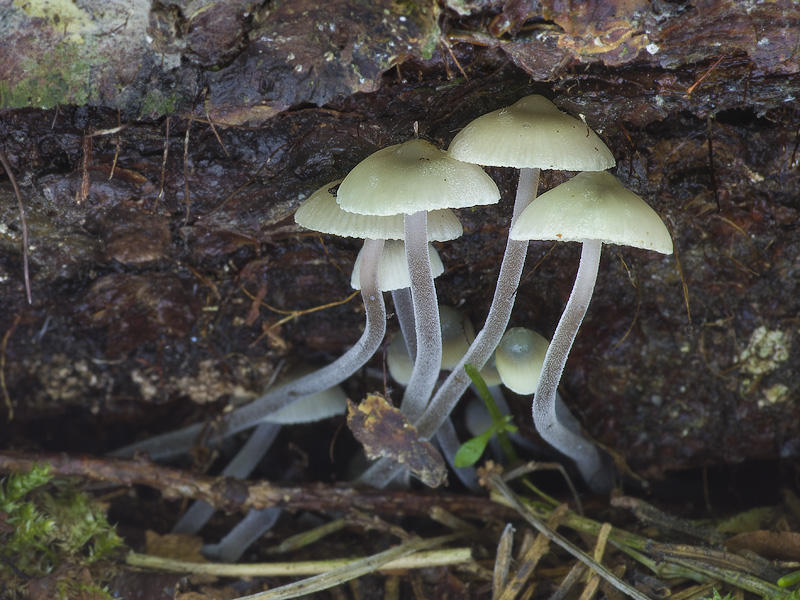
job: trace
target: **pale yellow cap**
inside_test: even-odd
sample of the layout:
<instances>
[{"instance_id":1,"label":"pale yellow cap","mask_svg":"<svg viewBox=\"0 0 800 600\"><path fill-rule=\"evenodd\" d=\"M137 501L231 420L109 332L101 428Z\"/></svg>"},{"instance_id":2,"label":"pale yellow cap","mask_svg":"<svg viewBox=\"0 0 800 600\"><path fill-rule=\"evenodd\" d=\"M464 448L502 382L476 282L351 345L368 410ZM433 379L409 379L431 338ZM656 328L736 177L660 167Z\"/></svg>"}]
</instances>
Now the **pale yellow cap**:
<instances>
[{"instance_id":1,"label":"pale yellow cap","mask_svg":"<svg viewBox=\"0 0 800 600\"><path fill-rule=\"evenodd\" d=\"M595 171L608 169L615 165L615 159L605 144L585 123L562 112L550 100L538 95L531 95L520 100L511 106L482 115L463 128L452 141L448 149L449 155L459 160L480 165L584 171Z\"/></svg>"},{"instance_id":2,"label":"pale yellow cap","mask_svg":"<svg viewBox=\"0 0 800 600\"><path fill-rule=\"evenodd\" d=\"M536 240L581 241L585 239L599 240L605 243L631 246L667 254L673 253L673 244L670 234L659 215L641 198L620 184L614 176L607 172L584 172L536 198L522 213L510 231L509 238L516 240Z\"/></svg>"},{"instance_id":3,"label":"pale yellow cap","mask_svg":"<svg viewBox=\"0 0 800 600\"><path fill-rule=\"evenodd\" d=\"M496 366L504 385L518 394L523 395L533 394L537 386L542 366L549 343L543 336L527 328L517 327L506 331L496 350Z\"/></svg>"},{"instance_id":4,"label":"pale yellow cap","mask_svg":"<svg viewBox=\"0 0 800 600\"><path fill-rule=\"evenodd\" d=\"M404 242L400 240L387 240L384 244L379 264L379 279L381 291L385 292L410 287L411 283L406 256ZM434 278L442 274L445 269L436 249L429 242L428 249L432 274ZM355 261L351 278L351 288L361 290L360 279L360 269L363 247Z\"/></svg>"},{"instance_id":5,"label":"pale yellow cap","mask_svg":"<svg viewBox=\"0 0 800 600\"><path fill-rule=\"evenodd\" d=\"M463 208L497 203L500 197L499 190L491 178L481 168L454 159L425 140L417 139L379 150L356 165L340 184L336 200L343 210L366 215L384 215L409 214L446 208Z\"/></svg>"},{"instance_id":6,"label":"pale yellow cap","mask_svg":"<svg viewBox=\"0 0 800 600\"><path fill-rule=\"evenodd\" d=\"M452 307L445 305L440 305L439 310L442 335L442 369L449 370L455 368L468 349L475 337L475 332L472 323L463 313Z\"/></svg>"},{"instance_id":7,"label":"pale yellow cap","mask_svg":"<svg viewBox=\"0 0 800 600\"><path fill-rule=\"evenodd\" d=\"M298 209L295 214L295 221L305 228L328 234L366 239L404 239L404 218L402 214L389 216L362 215L342 210L336 202L336 187L343 181L340 179L329 183L312 194ZM460 221L452 210L442 209L428 213L428 239L435 241L447 241L460 237L463 231Z\"/></svg>"},{"instance_id":8,"label":"pale yellow cap","mask_svg":"<svg viewBox=\"0 0 800 600\"><path fill-rule=\"evenodd\" d=\"M405 341L402 335L397 334L388 345L386 355L386 361L390 376L394 381L403 386L407 386L410 381L413 368L413 362L408 352Z\"/></svg>"}]
</instances>

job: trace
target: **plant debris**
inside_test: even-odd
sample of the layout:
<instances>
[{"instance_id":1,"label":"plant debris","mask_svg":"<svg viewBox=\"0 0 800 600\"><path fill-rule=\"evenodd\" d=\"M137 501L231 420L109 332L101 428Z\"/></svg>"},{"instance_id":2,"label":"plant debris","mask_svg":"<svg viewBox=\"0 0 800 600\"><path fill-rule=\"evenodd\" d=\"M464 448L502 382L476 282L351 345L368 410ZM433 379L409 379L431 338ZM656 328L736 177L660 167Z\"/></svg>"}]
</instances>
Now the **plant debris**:
<instances>
[{"instance_id":1,"label":"plant debris","mask_svg":"<svg viewBox=\"0 0 800 600\"><path fill-rule=\"evenodd\" d=\"M347 423L357 440L362 444L369 460L387 457L404 467L430 487L438 487L447 481L447 469L443 458L430 442L420 440L416 428L407 421L406 417L381 394L374 393L369 395L358 405L348 399L348 408Z\"/></svg>"}]
</instances>

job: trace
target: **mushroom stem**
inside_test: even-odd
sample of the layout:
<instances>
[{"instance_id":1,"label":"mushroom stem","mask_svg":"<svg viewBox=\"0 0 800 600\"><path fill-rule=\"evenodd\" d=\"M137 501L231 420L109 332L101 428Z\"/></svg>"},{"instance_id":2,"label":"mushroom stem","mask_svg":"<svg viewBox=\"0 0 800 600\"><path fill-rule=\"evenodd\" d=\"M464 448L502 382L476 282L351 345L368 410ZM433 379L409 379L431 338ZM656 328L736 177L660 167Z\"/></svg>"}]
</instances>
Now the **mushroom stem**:
<instances>
[{"instance_id":1,"label":"mushroom stem","mask_svg":"<svg viewBox=\"0 0 800 600\"><path fill-rule=\"evenodd\" d=\"M467 352L436 393L429 406L416 425L421 436L425 438L430 438L453 409L471 382L463 366L469 363L480 369L485 365L494 351L507 327L515 299L527 253L528 242L508 239L499 274L493 299L483 327L470 346ZM521 168L511 224L512 225L537 194L540 169Z\"/></svg>"},{"instance_id":2,"label":"mushroom stem","mask_svg":"<svg viewBox=\"0 0 800 600\"><path fill-rule=\"evenodd\" d=\"M527 253L528 241L516 241L509 238L501 265L495 292L484 326L478 334L465 355L440 387L422 415L415 423L421 438L430 439L448 416L471 383L464 367L469 362L479 369L484 366L497 346L508 324ZM524 209L533 201L537 194L540 169L522 168L520 173L511 224L515 222ZM387 459L380 459L366 470L358 481L378 487L385 487L402 469Z\"/></svg>"},{"instance_id":3,"label":"mushroom stem","mask_svg":"<svg viewBox=\"0 0 800 600\"><path fill-rule=\"evenodd\" d=\"M231 477L244 478L248 477L270 448L282 426L271 423L261 423L255 429L245 444L223 470L222 475ZM216 510L213 506L204 501L198 500L193 503L172 529L172 533L176 533L194 535L206 524Z\"/></svg>"},{"instance_id":4,"label":"mushroom stem","mask_svg":"<svg viewBox=\"0 0 800 600\"><path fill-rule=\"evenodd\" d=\"M341 383L364 365L380 347L386 330L386 312L378 277L378 267L384 241L367 239L364 245L361 268L362 298L364 302L366 317L366 327L358 342L334 362L312 373L266 393L254 401L231 412L224 421L220 437L226 437L259 424L268 415L304 397L317 393ZM113 452L111 456L129 456L140 450L147 451L152 459L166 458L186 452L199 442L206 442L214 435L206 433L207 427L205 423L200 423L123 447ZM427 244L424 248L427 258Z\"/></svg>"},{"instance_id":5,"label":"mushroom stem","mask_svg":"<svg viewBox=\"0 0 800 600\"><path fill-rule=\"evenodd\" d=\"M430 265L427 236L427 211L419 211L405 216L405 245L411 284L410 288L413 306L414 321L416 336L416 355L410 381L405 391L400 407L404 415L412 422L416 421L424 410L431 396L440 372L442 350L441 329L437 297Z\"/></svg>"},{"instance_id":6,"label":"mushroom stem","mask_svg":"<svg viewBox=\"0 0 800 600\"><path fill-rule=\"evenodd\" d=\"M575 423L565 419L563 412L567 407L559 407L556 398L559 382L572 346L590 303L597 277L602 245L600 240L585 239L582 243L581 258L573 289L548 347L533 401L533 418L537 431L547 443L574 461L581 475L594 492L607 492L612 482L611 472L596 446L575 429Z\"/></svg>"},{"instance_id":7,"label":"mushroom stem","mask_svg":"<svg viewBox=\"0 0 800 600\"><path fill-rule=\"evenodd\" d=\"M410 287L395 289L391 292L396 314L409 355L413 362L416 355L416 334L414 320L413 304Z\"/></svg>"},{"instance_id":8,"label":"mushroom stem","mask_svg":"<svg viewBox=\"0 0 800 600\"><path fill-rule=\"evenodd\" d=\"M243 519L227 533L219 543L204 545L202 549L203 556L226 563L236 563L248 548L275 525L283 510L278 507L270 507L259 510L251 509Z\"/></svg>"}]
</instances>

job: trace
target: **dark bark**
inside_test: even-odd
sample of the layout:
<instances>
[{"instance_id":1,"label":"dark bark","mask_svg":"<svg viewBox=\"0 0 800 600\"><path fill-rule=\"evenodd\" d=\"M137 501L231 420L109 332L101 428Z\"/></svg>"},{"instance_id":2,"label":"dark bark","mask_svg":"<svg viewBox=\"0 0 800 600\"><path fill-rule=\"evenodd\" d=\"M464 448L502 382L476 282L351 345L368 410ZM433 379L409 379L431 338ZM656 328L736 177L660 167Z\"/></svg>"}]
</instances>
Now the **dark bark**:
<instances>
[{"instance_id":1,"label":"dark bark","mask_svg":"<svg viewBox=\"0 0 800 600\"><path fill-rule=\"evenodd\" d=\"M373 3L328 2L324 13L303 3L124 3L127 8L89 15L91 2L72 15L29 14L17 6L0 8L0 144L21 184L29 227L33 305L24 300L19 212L9 183L0 184L1 335L10 332L4 353L5 386L17 415L0 427L8 446L101 453L145 435L218 414L218 403L199 411L196 405L259 393L279 358L303 356L325 363L357 339L362 316L357 301L287 320L253 298L285 311L302 311L345 297L356 243L300 233L289 218L303 197L381 147L411 138L416 121L421 135L443 146L472 118L531 93L544 93L570 114L583 114L618 157L617 176L661 213L675 237L676 258L663 258L632 250L609 248L604 253L598 287L561 384L569 404L582 416L588 431L647 477L668 469L794 456L800 452L797 316L799 175L800 9L789 0L759 4L712 0L689 4L633 1L451 2L447 8L389 3L389 15ZM448 270L437 283L443 302L461 302L478 327L485 315L504 246L514 175L492 168L507 201L496 208L462 213L467 235L440 248ZM578 247L535 245L512 321L551 334L575 276ZM382 383L360 380L349 385L355 398ZM543 188L562 182L566 174L544 173ZM517 420L529 427L529 407L520 399Z\"/></svg>"}]
</instances>

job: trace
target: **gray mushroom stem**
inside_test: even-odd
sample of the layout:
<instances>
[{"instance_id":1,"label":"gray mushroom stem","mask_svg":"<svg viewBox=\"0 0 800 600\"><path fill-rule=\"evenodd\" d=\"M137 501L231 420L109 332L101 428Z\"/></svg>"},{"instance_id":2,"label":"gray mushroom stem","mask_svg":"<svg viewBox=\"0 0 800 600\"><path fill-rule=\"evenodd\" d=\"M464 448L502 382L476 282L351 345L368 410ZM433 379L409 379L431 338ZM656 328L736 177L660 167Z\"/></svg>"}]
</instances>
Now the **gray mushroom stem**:
<instances>
[{"instance_id":1,"label":"gray mushroom stem","mask_svg":"<svg viewBox=\"0 0 800 600\"><path fill-rule=\"evenodd\" d=\"M243 478L248 477L269 450L282 426L271 423L261 423L253 432L248 440L222 472L224 476ZM172 529L172 533L195 535L210 519L216 510L213 506L206 502L198 500L193 503Z\"/></svg>"},{"instance_id":2,"label":"gray mushroom stem","mask_svg":"<svg viewBox=\"0 0 800 600\"><path fill-rule=\"evenodd\" d=\"M427 405L439 376L442 352L441 328L437 297L430 264L427 235L427 211L419 211L405 216L405 246L410 278L416 340L416 354L410 381L405 391L400 407L404 415L412 422L417 420Z\"/></svg>"},{"instance_id":3,"label":"gray mushroom stem","mask_svg":"<svg viewBox=\"0 0 800 600\"><path fill-rule=\"evenodd\" d=\"M573 417L571 423L564 415L565 406L559 407L556 399L557 389L571 349L592 297L597 277L602 245L602 241L586 239L582 242L581 258L574 286L547 350L533 401L533 418L537 431L547 443L574 461L581 475L594 492L608 492L612 484L612 473L596 446L576 429Z\"/></svg>"},{"instance_id":4,"label":"gray mushroom stem","mask_svg":"<svg viewBox=\"0 0 800 600\"><path fill-rule=\"evenodd\" d=\"M472 363L478 370L484 366L497 346L508 324L515 299L527 253L528 241L516 241L509 238L502 261L494 295L484 326L478 334L465 355L440 387L422 415L415 423L421 438L430 439L450 414L471 383L464 369L465 364ZM520 174L511 223L515 222L524 209L533 201L537 194L540 169L522 168ZM402 469L387 459L381 459L372 465L359 479L376 487L385 487Z\"/></svg>"},{"instance_id":5,"label":"gray mushroom stem","mask_svg":"<svg viewBox=\"0 0 800 600\"><path fill-rule=\"evenodd\" d=\"M493 299L483 327L470 346L467 352L436 393L426 410L416 425L421 436L427 439L433 435L452 411L457 403L471 383L464 369L465 364L471 363L479 370L485 365L494 351L507 327L513 307L527 253L528 242L508 239L499 274ZM540 169L522 168L520 174L511 224L515 222L521 213L536 197L539 179Z\"/></svg>"},{"instance_id":6,"label":"gray mushroom stem","mask_svg":"<svg viewBox=\"0 0 800 600\"><path fill-rule=\"evenodd\" d=\"M250 403L231 412L224 422L221 432L206 434L207 424L200 423L123 447L113 452L111 456L129 456L138 451L147 451L152 459L163 459L186 452L198 443L210 441L216 435L226 437L257 425L268 415L302 398L322 391L341 383L364 365L380 347L386 331L386 312L378 276L378 268L384 241L367 239L364 245L361 268L362 298L365 306L366 320L365 329L359 341L336 361L310 374L293 381L286 385L266 393ZM424 252L427 259L427 245Z\"/></svg>"}]
</instances>

